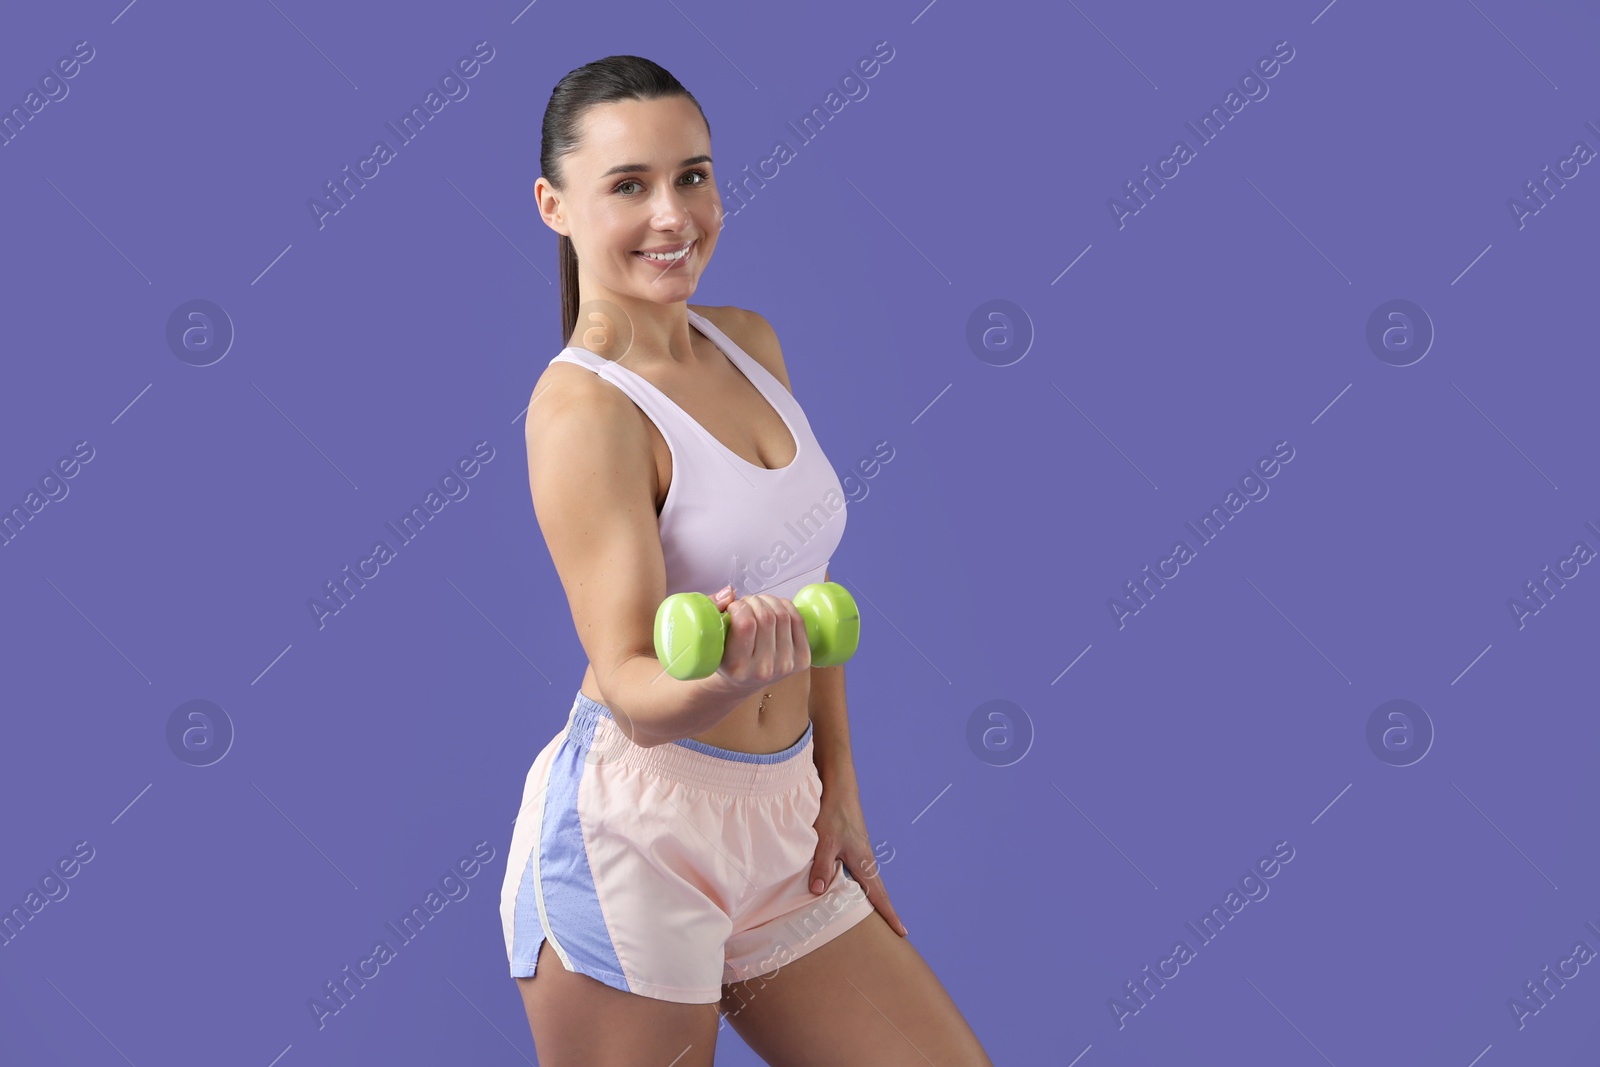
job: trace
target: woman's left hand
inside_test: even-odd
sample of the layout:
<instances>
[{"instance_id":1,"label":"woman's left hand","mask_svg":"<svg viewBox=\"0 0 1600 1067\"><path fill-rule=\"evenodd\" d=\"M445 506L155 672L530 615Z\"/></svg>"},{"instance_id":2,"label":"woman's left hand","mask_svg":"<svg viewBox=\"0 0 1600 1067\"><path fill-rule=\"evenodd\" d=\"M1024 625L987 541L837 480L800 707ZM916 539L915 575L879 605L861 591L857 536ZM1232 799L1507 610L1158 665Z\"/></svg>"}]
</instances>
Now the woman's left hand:
<instances>
[{"instance_id":1,"label":"woman's left hand","mask_svg":"<svg viewBox=\"0 0 1600 1067\"><path fill-rule=\"evenodd\" d=\"M835 860L842 858L850 873L866 892L868 899L900 936L907 936L907 930L893 908L879 871L879 865L869 841L858 793L823 790L819 816L814 824L818 839L811 875L811 891L819 896L833 875Z\"/></svg>"}]
</instances>

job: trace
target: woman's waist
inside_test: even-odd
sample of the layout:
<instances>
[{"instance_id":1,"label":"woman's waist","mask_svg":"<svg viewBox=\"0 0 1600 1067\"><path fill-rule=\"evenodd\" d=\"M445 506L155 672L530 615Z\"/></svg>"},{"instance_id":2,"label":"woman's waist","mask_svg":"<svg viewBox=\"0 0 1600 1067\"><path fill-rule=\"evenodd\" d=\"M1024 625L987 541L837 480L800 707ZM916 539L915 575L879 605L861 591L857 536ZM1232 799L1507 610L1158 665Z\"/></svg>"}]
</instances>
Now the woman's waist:
<instances>
[{"instance_id":1,"label":"woman's waist","mask_svg":"<svg viewBox=\"0 0 1600 1067\"><path fill-rule=\"evenodd\" d=\"M758 695L738 706L716 726L688 739L707 745L738 752L753 754L770 754L788 749L804 734L809 724L809 689L802 688L797 692L780 692L774 687L765 691L773 694L761 708L762 694Z\"/></svg>"},{"instance_id":2,"label":"woman's waist","mask_svg":"<svg viewBox=\"0 0 1600 1067\"><path fill-rule=\"evenodd\" d=\"M810 689L809 672L800 672L781 679L737 705L724 719L711 728L685 739L699 744L748 755L766 755L780 753L792 748L803 738L810 723L809 705ZM579 694L599 705L605 705L596 687L590 692L593 674L589 671Z\"/></svg>"}]
</instances>

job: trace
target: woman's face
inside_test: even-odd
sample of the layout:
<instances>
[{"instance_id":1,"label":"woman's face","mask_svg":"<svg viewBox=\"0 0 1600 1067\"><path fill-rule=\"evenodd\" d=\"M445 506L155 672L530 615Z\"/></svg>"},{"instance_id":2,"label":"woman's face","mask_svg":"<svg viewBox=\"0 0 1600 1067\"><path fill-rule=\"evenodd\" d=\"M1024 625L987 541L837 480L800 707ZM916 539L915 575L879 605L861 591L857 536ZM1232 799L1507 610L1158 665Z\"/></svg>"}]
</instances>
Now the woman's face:
<instances>
[{"instance_id":1,"label":"woman's face","mask_svg":"<svg viewBox=\"0 0 1600 1067\"><path fill-rule=\"evenodd\" d=\"M592 106L584 115L580 147L562 159L566 189L557 194L542 177L537 190L545 223L571 238L579 260L582 298L623 297L663 304L688 301L719 237L723 214L710 159L709 132L696 106L683 96L647 100L627 100ZM672 254L688 248L678 259L647 257L644 252Z\"/></svg>"}]
</instances>

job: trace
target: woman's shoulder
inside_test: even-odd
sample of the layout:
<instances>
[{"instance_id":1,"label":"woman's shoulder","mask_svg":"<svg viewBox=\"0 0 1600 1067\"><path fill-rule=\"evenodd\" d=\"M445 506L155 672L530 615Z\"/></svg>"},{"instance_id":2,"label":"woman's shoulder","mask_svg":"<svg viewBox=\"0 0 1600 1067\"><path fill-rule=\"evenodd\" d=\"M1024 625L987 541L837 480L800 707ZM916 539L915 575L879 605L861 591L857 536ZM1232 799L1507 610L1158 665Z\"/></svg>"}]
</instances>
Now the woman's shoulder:
<instances>
[{"instance_id":1,"label":"woman's shoulder","mask_svg":"<svg viewBox=\"0 0 1600 1067\"><path fill-rule=\"evenodd\" d=\"M692 306L692 310L709 320L742 350L760 364L792 393L792 389L774 329L764 317L754 311L733 306L711 307Z\"/></svg>"},{"instance_id":2,"label":"woman's shoulder","mask_svg":"<svg viewBox=\"0 0 1600 1067\"><path fill-rule=\"evenodd\" d=\"M616 426L619 420L632 421L638 413L634 404L618 387L587 366L564 360L552 360L541 373L534 386L525 415L525 431L531 435L536 428L563 421L563 417L600 424L608 429Z\"/></svg>"}]
</instances>

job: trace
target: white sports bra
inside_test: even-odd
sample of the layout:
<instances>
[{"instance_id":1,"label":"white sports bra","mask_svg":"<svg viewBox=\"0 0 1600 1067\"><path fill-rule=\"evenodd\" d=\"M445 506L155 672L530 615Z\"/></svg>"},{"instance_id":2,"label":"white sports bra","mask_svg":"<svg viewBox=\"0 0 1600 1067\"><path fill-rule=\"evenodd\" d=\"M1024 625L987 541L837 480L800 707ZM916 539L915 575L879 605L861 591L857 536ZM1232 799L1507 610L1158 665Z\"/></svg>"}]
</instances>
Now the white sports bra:
<instances>
[{"instance_id":1,"label":"white sports bra","mask_svg":"<svg viewBox=\"0 0 1600 1067\"><path fill-rule=\"evenodd\" d=\"M788 466L768 469L738 456L646 379L622 365L579 347L566 347L551 360L583 365L622 390L656 424L672 456L672 473L668 493L657 519L665 562L667 594L692 590L711 595L729 583L740 597L762 592L791 599L802 586L823 580L832 553L841 540L846 523L846 502L841 483L812 433L801 406L777 378L701 314L688 309L689 323L714 343L778 413L796 444L796 455Z\"/></svg>"}]
</instances>

